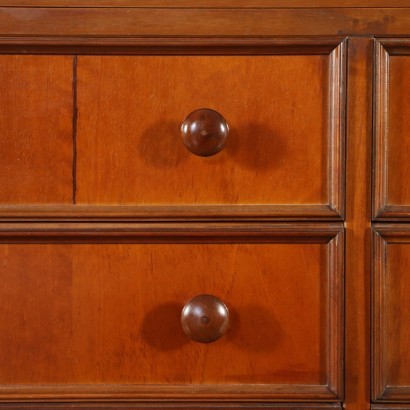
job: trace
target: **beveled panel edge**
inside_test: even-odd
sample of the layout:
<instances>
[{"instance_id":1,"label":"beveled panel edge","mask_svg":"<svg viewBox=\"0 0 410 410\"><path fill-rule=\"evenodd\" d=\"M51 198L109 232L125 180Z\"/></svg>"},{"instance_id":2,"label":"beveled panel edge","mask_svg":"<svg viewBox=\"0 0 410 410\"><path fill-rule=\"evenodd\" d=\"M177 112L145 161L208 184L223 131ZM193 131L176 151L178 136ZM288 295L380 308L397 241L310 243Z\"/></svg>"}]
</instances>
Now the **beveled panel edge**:
<instances>
[{"instance_id":1,"label":"beveled panel edge","mask_svg":"<svg viewBox=\"0 0 410 410\"><path fill-rule=\"evenodd\" d=\"M189 206L102 206L72 205L30 206L0 205L0 221L40 221L44 220L55 221L170 221L215 221L222 220L226 221L245 220L279 220L283 221L290 220L308 220L312 221L319 220L342 220L337 212L332 209L327 205L309 205L305 206L291 205L278 206L262 205L217 205L211 206L207 205Z\"/></svg>"},{"instance_id":2,"label":"beveled panel edge","mask_svg":"<svg viewBox=\"0 0 410 410\"><path fill-rule=\"evenodd\" d=\"M374 399L375 402L379 401L388 403L392 402L410 402L410 386L387 386L383 392L379 397ZM410 409L410 403L404 408Z\"/></svg>"},{"instance_id":3,"label":"beveled panel edge","mask_svg":"<svg viewBox=\"0 0 410 410\"><path fill-rule=\"evenodd\" d=\"M347 85L346 76L347 70L346 47L346 40L344 40L331 52L330 57L329 92L329 120L328 141L329 145L328 150L328 181L329 205L341 218L345 218L345 194L346 190L345 185L346 163L345 151L346 137L346 101Z\"/></svg>"},{"instance_id":4,"label":"beveled panel edge","mask_svg":"<svg viewBox=\"0 0 410 410\"><path fill-rule=\"evenodd\" d=\"M382 399L387 387L387 377L385 357L386 355L386 331L384 311L385 312L384 299L386 264L386 241L382 238L377 230L372 228L372 273L371 284L372 290L371 295L371 312L372 330L371 328L372 358L371 367L372 375L371 379L372 383L372 396L373 400L378 400Z\"/></svg>"},{"instance_id":5,"label":"beveled panel edge","mask_svg":"<svg viewBox=\"0 0 410 410\"><path fill-rule=\"evenodd\" d=\"M371 410L388 410L405 409L409 410L410 409L410 405L408 404L372 404L371 406Z\"/></svg>"},{"instance_id":6,"label":"beveled panel edge","mask_svg":"<svg viewBox=\"0 0 410 410\"><path fill-rule=\"evenodd\" d=\"M388 164L387 160L388 148L389 101L389 57L392 55L410 55L410 38L393 39L391 38L377 38L375 41L375 67L374 78L375 82L374 95L374 136L373 159L374 163L373 172L373 184L372 216L374 221L410 219L410 205L389 204L388 195Z\"/></svg>"},{"instance_id":7,"label":"beveled panel edge","mask_svg":"<svg viewBox=\"0 0 410 410\"><path fill-rule=\"evenodd\" d=\"M382 215L387 203L387 146L388 114L388 62L389 54L381 42L375 40L374 94L374 104L373 127L374 136L373 153L373 176L372 215L373 219L377 219Z\"/></svg>"},{"instance_id":8,"label":"beveled panel edge","mask_svg":"<svg viewBox=\"0 0 410 410\"><path fill-rule=\"evenodd\" d=\"M343 228L329 243L328 255L329 295L329 300L328 317L329 323L328 344L329 348L328 371L328 384L329 388L339 400L344 400L344 334L345 336L344 325L345 321L344 316L344 294L345 282L344 278L345 266L344 256L345 244L345 231Z\"/></svg>"},{"instance_id":9,"label":"beveled panel edge","mask_svg":"<svg viewBox=\"0 0 410 410\"><path fill-rule=\"evenodd\" d=\"M87 223L75 222L67 223L63 222L57 223L46 222L42 223L21 222L11 223L0 223L0 243L128 243L207 243L211 242L228 243L253 242L274 243L287 242L291 241L297 243L328 243L344 230L342 223L274 223L243 223L186 223L182 222L146 223L91 222ZM334 249L344 248L342 244L338 241Z\"/></svg>"},{"instance_id":10,"label":"beveled panel edge","mask_svg":"<svg viewBox=\"0 0 410 410\"><path fill-rule=\"evenodd\" d=\"M218 55L287 55L304 53L305 54L329 54L345 40L346 36L330 36L316 37L308 36L298 37L294 36L286 38L271 36L244 35L230 36L136 36L63 36L59 35L39 36L9 36L0 34L0 53L11 54L50 54L121 55Z\"/></svg>"},{"instance_id":11,"label":"beveled panel edge","mask_svg":"<svg viewBox=\"0 0 410 410\"><path fill-rule=\"evenodd\" d=\"M149 401L153 403L171 402L180 403L185 401L192 402L227 402L237 403L246 402L250 403L255 402L262 403L272 401L292 402L305 401L335 401L339 399L324 385L261 385L257 384L239 385L126 385L117 384L91 385L77 384L75 385L30 385L0 386L0 403L5 401L10 402L16 401L25 402L42 401L40 402L63 401L71 402L82 401L88 402L99 401L131 401L140 402Z\"/></svg>"},{"instance_id":12,"label":"beveled panel edge","mask_svg":"<svg viewBox=\"0 0 410 410\"><path fill-rule=\"evenodd\" d=\"M341 405L337 403L330 404L326 403L314 404L310 403L221 403L169 403L165 402L160 404L148 402L137 403L129 402L123 403L118 402L114 403L72 403L34 404L14 403L0 404L0 410L14 410L18 409L27 410L47 410L51 409L66 410L74 409L85 410L129 410L133 409L144 410L160 410L164 409L179 410L243 410L262 410L266 409L285 410L289 409L298 410L313 410L342 409Z\"/></svg>"},{"instance_id":13,"label":"beveled panel edge","mask_svg":"<svg viewBox=\"0 0 410 410\"><path fill-rule=\"evenodd\" d=\"M372 351L373 355L372 364L372 398L374 402L404 401L410 400L410 386L396 386L388 385L388 379L386 359L386 347L388 336L386 333L386 328L385 301L387 266L387 245L393 243L405 243L410 244L410 226L407 224L394 224L381 223L373 225L372 230L372 309Z\"/></svg>"},{"instance_id":14,"label":"beveled panel edge","mask_svg":"<svg viewBox=\"0 0 410 410\"><path fill-rule=\"evenodd\" d=\"M394 223L381 222L377 223L373 223L372 226L373 231L376 233L388 243L410 243L410 225L407 223Z\"/></svg>"}]
</instances>

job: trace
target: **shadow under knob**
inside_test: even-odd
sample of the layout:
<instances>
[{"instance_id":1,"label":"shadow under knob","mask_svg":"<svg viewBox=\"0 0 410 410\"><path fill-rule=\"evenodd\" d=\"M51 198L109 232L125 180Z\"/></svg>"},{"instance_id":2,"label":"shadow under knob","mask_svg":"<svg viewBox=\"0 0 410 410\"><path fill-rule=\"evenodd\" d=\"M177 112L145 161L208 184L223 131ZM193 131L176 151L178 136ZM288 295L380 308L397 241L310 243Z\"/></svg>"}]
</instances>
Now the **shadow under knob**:
<instances>
[{"instance_id":1,"label":"shadow under knob","mask_svg":"<svg viewBox=\"0 0 410 410\"><path fill-rule=\"evenodd\" d=\"M209 343L217 340L225 334L228 328L229 322L229 312L227 307L221 300L214 296L210 295L200 295L193 298L187 302L182 311L181 318L181 322L183 330L188 337L193 340L202 343Z\"/></svg>"},{"instance_id":2,"label":"shadow under knob","mask_svg":"<svg viewBox=\"0 0 410 410\"><path fill-rule=\"evenodd\" d=\"M184 145L186 146L189 151L196 155L205 157L214 155L221 151L225 146L229 131L228 124L222 115L211 109L204 108L191 112L185 119L181 126L181 131Z\"/></svg>"}]
</instances>

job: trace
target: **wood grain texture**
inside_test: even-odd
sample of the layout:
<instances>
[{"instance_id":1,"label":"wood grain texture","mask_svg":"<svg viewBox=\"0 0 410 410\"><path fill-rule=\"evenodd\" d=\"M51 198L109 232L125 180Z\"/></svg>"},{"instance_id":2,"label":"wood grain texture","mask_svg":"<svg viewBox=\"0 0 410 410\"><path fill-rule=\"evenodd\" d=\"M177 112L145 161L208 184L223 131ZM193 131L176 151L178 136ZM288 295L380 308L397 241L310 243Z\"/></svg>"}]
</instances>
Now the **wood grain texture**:
<instances>
[{"instance_id":1,"label":"wood grain texture","mask_svg":"<svg viewBox=\"0 0 410 410\"><path fill-rule=\"evenodd\" d=\"M336 49L329 58L325 56L247 56L203 57L197 56L163 57L79 57L78 72L78 97L79 115L78 138L78 203L161 204L285 204L296 205L326 203L337 212L343 212L343 82L343 50ZM198 158L189 153L180 142L179 127L186 114L201 106L217 109L227 119L231 129L229 140L224 151L212 158ZM284 78L298 84L293 93L288 90ZM180 78L196 78L194 85ZM246 81L253 84L245 89L239 85ZM305 104L305 100L316 101L315 106ZM330 87L328 83L329 72L334 84ZM113 139L113 133L120 133L121 138ZM136 91L127 94L123 90L130 88ZM124 180L128 180L128 188L124 189ZM213 88L207 87L212 80ZM99 100L99 105L90 103ZM107 184L113 188L106 190Z\"/></svg>"},{"instance_id":2,"label":"wood grain texture","mask_svg":"<svg viewBox=\"0 0 410 410\"><path fill-rule=\"evenodd\" d=\"M127 37L132 36L232 36L343 36L352 35L385 36L402 36L407 33L410 22L410 8L352 8L280 9L174 9L114 8L58 8L0 7L0 24L3 36L98 36L113 37L120 36Z\"/></svg>"},{"instance_id":3,"label":"wood grain texture","mask_svg":"<svg viewBox=\"0 0 410 410\"><path fill-rule=\"evenodd\" d=\"M371 409L372 410L394 410L399 409L408 410L410 407L408 404L394 404L391 403L387 404L372 404Z\"/></svg>"},{"instance_id":4,"label":"wood grain texture","mask_svg":"<svg viewBox=\"0 0 410 410\"><path fill-rule=\"evenodd\" d=\"M237 240L232 238L225 244L210 236L209 227L200 225L195 229L209 235L209 241L200 241L193 226L185 226L185 236L193 235L195 242L188 245L171 236L171 227L163 224L166 233L162 243L151 242L144 229L159 235L160 227L135 229L133 243L90 244L60 243L57 234L55 243L36 243L26 233L25 244L4 244L0 246L3 262L1 270L2 279L0 321L3 331L0 337L1 350L0 395L2 400L58 399L189 399L195 393L195 400L303 400L337 400L342 391L343 273L343 230L331 239L324 240L337 226L326 228L317 234L305 232L305 238L291 239L284 224L279 230L272 224L270 242L268 232L263 230L266 240L253 236L261 228L253 224L253 231L238 225ZM234 320L226 336L218 342L203 345L188 341L180 327L181 308L189 298L200 293L214 294L227 302ZM93 229L101 236L104 229L98 226ZM220 227L216 227L222 236L230 235ZM68 237L76 243L76 236L67 232Z\"/></svg>"},{"instance_id":5,"label":"wood grain texture","mask_svg":"<svg viewBox=\"0 0 410 410\"><path fill-rule=\"evenodd\" d=\"M174 37L170 36L162 37L103 37L89 36L85 37L71 36L6 36L0 37L0 52L14 54L18 53L49 54L55 55L62 54L109 55L182 55L186 54L197 55L259 55L329 54L344 40L345 36L319 37L302 36L303 38L294 37L282 38L271 36L255 37L250 35L237 37L220 37L216 36L208 37L191 36L187 37Z\"/></svg>"},{"instance_id":6,"label":"wood grain texture","mask_svg":"<svg viewBox=\"0 0 410 410\"><path fill-rule=\"evenodd\" d=\"M80 205L72 206L32 206L0 205L0 221L14 220L27 221L45 221L49 220L70 221L160 221L168 220L177 221L216 221L220 220L227 221L249 220L256 221L282 221L295 220L302 221L341 220L340 216L326 205L311 206L307 209L296 206L275 206L274 214L270 205L216 206L145 206L84 206Z\"/></svg>"},{"instance_id":7,"label":"wood grain texture","mask_svg":"<svg viewBox=\"0 0 410 410\"><path fill-rule=\"evenodd\" d=\"M408 182L410 171L407 158L410 148L407 137L409 122L410 107L408 96L408 90L410 86L406 70L410 69L410 41L406 39L389 40L381 39L376 45L376 64L375 138L375 166L373 210L374 217L381 220L410 218L410 190Z\"/></svg>"},{"instance_id":8,"label":"wood grain texture","mask_svg":"<svg viewBox=\"0 0 410 410\"><path fill-rule=\"evenodd\" d=\"M131 410L135 409L142 410L163 410L163 409L178 410L268 410L273 409L278 410L285 410L289 409L296 410L321 410L342 409L341 405L337 403L317 403L313 404L309 403L289 403L283 404L267 403L242 403L238 404L222 403L161 403L160 405L148 402L142 403L124 403L118 402L109 404L105 403L88 403L90 404L75 403L29 404L15 403L0 404L0 410L47 410L51 409L64 410L70 410L74 409L85 410Z\"/></svg>"},{"instance_id":9,"label":"wood grain texture","mask_svg":"<svg viewBox=\"0 0 410 410\"><path fill-rule=\"evenodd\" d=\"M342 7L357 8L366 8L382 7L386 8L397 7L401 8L406 7L410 7L410 2L406 0L320 0L219 0L114 0L38 0L34 3L30 0L0 0L0 7L86 7L108 7L112 8L119 7L178 8L184 7L191 8L309 8L338 8Z\"/></svg>"},{"instance_id":10,"label":"wood grain texture","mask_svg":"<svg viewBox=\"0 0 410 410\"><path fill-rule=\"evenodd\" d=\"M159 205L182 204L325 204L327 197L327 151L328 56L301 56L279 57L260 56L242 57L231 56L113 57L80 56L78 60L77 196L79 204ZM211 108L221 113L230 125L230 135L224 151L210 158L204 158L193 155L183 145L179 129L186 115L198 108Z\"/></svg>"},{"instance_id":11,"label":"wood grain texture","mask_svg":"<svg viewBox=\"0 0 410 410\"><path fill-rule=\"evenodd\" d=\"M408 291L410 287L410 281L408 273L410 262L409 254L410 230L407 225L399 224L393 226L388 224L383 225L377 224L373 233L373 318L373 399L379 401L410 401L410 374L409 370L410 360L410 347L409 343L410 321L408 317L409 306Z\"/></svg>"},{"instance_id":12,"label":"wood grain texture","mask_svg":"<svg viewBox=\"0 0 410 410\"><path fill-rule=\"evenodd\" d=\"M371 186L372 96L373 41L369 39L349 38L347 132L349 136L347 143L346 209L346 342L345 405L347 409L369 409L370 405L370 349L370 237L369 233L371 216Z\"/></svg>"},{"instance_id":13,"label":"wood grain texture","mask_svg":"<svg viewBox=\"0 0 410 410\"><path fill-rule=\"evenodd\" d=\"M72 199L72 106L72 57L21 56L1 55L0 60L0 78L1 94L0 117L0 156L1 160L0 185L0 204L42 204L71 203Z\"/></svg>"}]
</instances>

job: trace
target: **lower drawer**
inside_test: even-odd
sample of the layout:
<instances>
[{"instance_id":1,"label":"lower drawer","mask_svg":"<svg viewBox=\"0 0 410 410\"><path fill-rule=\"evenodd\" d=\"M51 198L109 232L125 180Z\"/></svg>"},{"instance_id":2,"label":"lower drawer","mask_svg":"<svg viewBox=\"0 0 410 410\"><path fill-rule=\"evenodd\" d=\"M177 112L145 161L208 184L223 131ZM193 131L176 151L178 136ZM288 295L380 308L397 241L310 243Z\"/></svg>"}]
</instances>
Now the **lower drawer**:
<instances>
[{"instance_id":1,"label":"lower drawer","mask_svg":"<svg viewBox=\"0 0 410 410\"><path fill-rule=\"evenodd\" d=\"M0 227L0 283L0 400L195 400L277 400L340 401L342 389L343 231L341 224L271 224L247 225L143 224L21 225L8 224ZM202 343L185 334L181 322L181 311L191 298L203 294L213 295L225 304L229 312L226 318L228 325L221 330L222 338L211 343ZM220 305L213 309L197 332L204 332L224 315Z\"/></svg>"}]
</instances>

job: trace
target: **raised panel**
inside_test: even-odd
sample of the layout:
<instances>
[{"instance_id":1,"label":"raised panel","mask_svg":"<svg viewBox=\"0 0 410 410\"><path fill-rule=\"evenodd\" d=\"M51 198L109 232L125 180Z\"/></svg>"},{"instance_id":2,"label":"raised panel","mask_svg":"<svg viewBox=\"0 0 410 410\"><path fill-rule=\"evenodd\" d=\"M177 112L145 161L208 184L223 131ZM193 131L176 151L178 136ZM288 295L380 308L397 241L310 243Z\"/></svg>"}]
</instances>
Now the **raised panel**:
<instances>
[{"instance_id":1,"label":"raised panel","mask_svg":"<svg viewBox=\"0 0 410 410\"><path fill-rule=\"evenodd\" d=\"M373 399L384 401L410 401L410 319L408 313L410 309L409 299L410 283L409 271L410 267L410 228L406 225L380 225L376 226L373 235L373 320Z\"/></svg>"},{"instance_id":2,"label":"raised panel","mask_svg":"<svg viewBox=\"0 0 410 410\"><path fill-rule=\"evenodd\" d=\"M343 280L343 232L340 226L282 225L197 226L188 224L147 226L143 225L60 225L26 226L23 232L17 224L2 227L0 309L0 400L88 400L92 399L175 400L279 401L284 400L340 400L342 394ZM226 303L231 313L231 326L225 337L213 343L203 344L190 341L181 331L180 316L183 305L197 294L214 294Z\"/></svg>"},{"instance_id":3,"label":"raised panel","mask_svg":"<svg viewBox=\"0 0 410 410\"><path fill-rule=\"evenodd\" d=\"M0 85L1 89L0 120L0 157L1 161L0 184L0 204L14 205L19 204L72 204L73 186L73 98L72 94L73 58L64 56L40 56L0 55Z\"/></svg>"},{"instance_id":4,"label":"raised panel","mask_svg":"<svg viewBox=\"0 0 410 410\"><path fill-rule=\"evenodd\" d=\"M224 55L191 55L203 52L187 49L188 55L122 56L79 56L77 67L77 94L78 122L76 138L77 154L77 203L82 206L101 205L134 207L135 215L153 216L153 209L160 210L161 216L175 217L184 212L198 217L210 215L248 217L262 212L265 217L335 217L343 215L344 203L344 53L342 44L330 52L318 49L307 54L269 55L269 48L265 45L263 56L260 49L250 44L246 45L249 55L235 55L237 47L243 46L239 40L235 48L226 47ZM231 129L226 148L219 154L206 158L194 156L181 143L180 127L185 116L194 110L205 107L215 109L227 119ZM271 51L275 54L275 42L271 43Z\"/></svg>"},{"instance_id":5,"label":"raised panel","mask_svg":"<svg viewBox=\"0 0 410 410\"><path fill-rule=\"evenodd\" d=\"M408 157L410 146L408 135L410 111L410 101L409 97L410 83L408 74L410 67L410 39L398 39L396 40L381 40L376 43L376 63L375 78L376 82L375 97L375 121L374 125L375 133L375 162L373 212L374 217L381 219L386 218L410 218L410 187L409 183L410 169L408 162Z\"/></svg>"}]
</instances>

